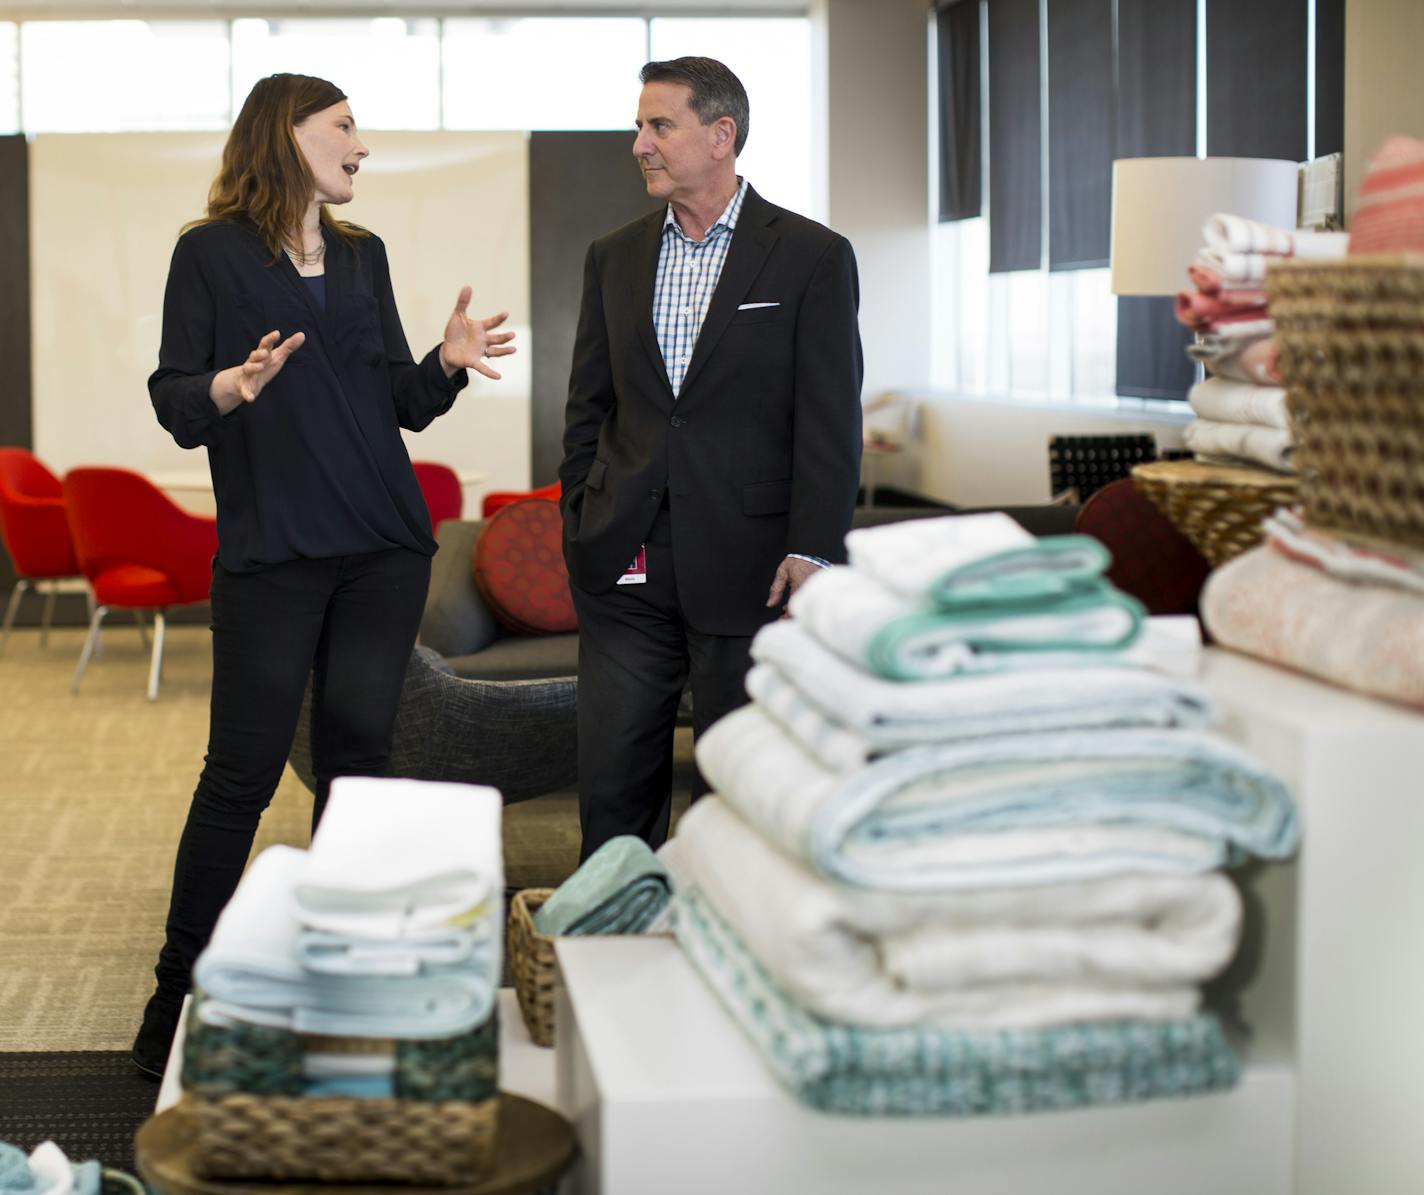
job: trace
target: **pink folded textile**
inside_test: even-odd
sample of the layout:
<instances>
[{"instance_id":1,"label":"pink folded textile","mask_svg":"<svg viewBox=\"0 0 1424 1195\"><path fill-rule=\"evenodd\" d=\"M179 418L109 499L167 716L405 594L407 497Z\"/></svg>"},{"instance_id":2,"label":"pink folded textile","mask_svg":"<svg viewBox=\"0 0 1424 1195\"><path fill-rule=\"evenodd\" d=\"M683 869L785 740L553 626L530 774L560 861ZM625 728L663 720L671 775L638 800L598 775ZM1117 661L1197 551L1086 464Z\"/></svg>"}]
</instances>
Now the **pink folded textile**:
<instances>
[{"instance_id":1,"label":"pink folded textile","mask_svg":"<svg viewBox=\"0 0 1424 1195\"><path fill-rule=\"evenodd\" d=\"M1201 612L1206 625L1219 644L1369 695L1424 708L1424 596L1391 587L1340 580L1314 567L1289 559L1268 545L1241 554L1211 574L1201 596Z\"/></svg>"},{"instance_id":2,"label":"pink folded textile","mask_svg":"<svg viewBox=\"0 0 1424 1195\"><path fill-rule=\"evenodd\" d=\"M1201 293L1212 296L1219 295L1230 296L1233 292L1261 290L1264 279L1266 258L1262 255L1227 255L1234 258L1259 257L1261 262L1258 270L1245 265L1236 272L1241 276L1230 276L1224 271L1221 257L1203 250L1188 268L1188 276Z\"/></svg>"},{"instance_id":3,"label":"pink folded textile","mask_svg":"<svg viewBox=\"0 0 1424 1195\"><path fill-rule=\"evenodd\" d=\"M1397 136L1390 139L1372 160L1361 184L1350 235L1349 250L1350 255L1424 252L1424 142L1404 136Z\"/></svg>"},{"instance_id":4,"label":"pink folded textile","mask_svg":"<svg viewBox=\"0 0 1424 1195\"><path fill-rule=\"evenodd\" d=\"M1205 344L1188 346L1188 354L1195 360L1201 361L1212 376L1262 386L1279 386L1281 381L1277 365L1278 351L1273 339L1269 335L1243 340L1224 340L1213 338Z\"/></svg>"},{"instance_id":5,"label":"pink folded textile","mask_svg":"<svg viewBox=\"0 0 1424 1195\"><path fill-rule=\"evenodd\" d=\"M1222 291L1214 296L1197 291L1182 291L1176 296L1175 311L1177 321L1194 330L1204 331L1223 318L1247 315L1257 318L1266 316L1266 294L1260 290Z\"/></svg>"}]
</instances>

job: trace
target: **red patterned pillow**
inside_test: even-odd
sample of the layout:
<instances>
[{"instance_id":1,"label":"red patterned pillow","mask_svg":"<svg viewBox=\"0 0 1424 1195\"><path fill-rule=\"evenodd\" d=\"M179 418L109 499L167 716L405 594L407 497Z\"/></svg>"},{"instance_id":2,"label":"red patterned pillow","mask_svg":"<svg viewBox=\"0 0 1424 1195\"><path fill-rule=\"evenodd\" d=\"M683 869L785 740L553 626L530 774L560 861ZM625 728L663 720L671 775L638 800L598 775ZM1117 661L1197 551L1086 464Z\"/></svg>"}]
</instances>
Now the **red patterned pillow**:
<instances>
[{"instance_id":1,"label":"red patterned pillow","mask_svg":"<svg viewBox=\"0 0 1424 1195\"><path fill-rule=\"evenodd\" d=\"M497 619L509 629L519 634L543 634L574 631L577 623L561 548L563 520L557 503L537 498L507 505L486 521L474 545L472 561L475 584Z\"/></svg>"}]
</instances>

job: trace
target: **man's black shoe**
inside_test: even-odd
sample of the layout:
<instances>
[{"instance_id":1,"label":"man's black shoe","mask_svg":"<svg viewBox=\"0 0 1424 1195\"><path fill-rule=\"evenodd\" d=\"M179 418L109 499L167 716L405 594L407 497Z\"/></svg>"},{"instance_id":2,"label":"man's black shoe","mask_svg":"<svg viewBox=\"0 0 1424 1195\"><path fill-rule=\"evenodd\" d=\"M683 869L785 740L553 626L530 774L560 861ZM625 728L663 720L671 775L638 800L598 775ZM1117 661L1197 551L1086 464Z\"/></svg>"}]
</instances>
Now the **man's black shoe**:
<instances>
[{"instance_id":1,"label":"man's black shoe","mask_svg":"<svg viewBox=\"0 0 1424 1195\"><path fill-rule=\"evenodd\" d=\"M163 1076L181 1015L181 1002L176 1004L161 994L156 992L146 1006L142 1024L132 1046L131 1058L135 1066L146 1075L156 1080Z\"/></svg>"}]
</instances>

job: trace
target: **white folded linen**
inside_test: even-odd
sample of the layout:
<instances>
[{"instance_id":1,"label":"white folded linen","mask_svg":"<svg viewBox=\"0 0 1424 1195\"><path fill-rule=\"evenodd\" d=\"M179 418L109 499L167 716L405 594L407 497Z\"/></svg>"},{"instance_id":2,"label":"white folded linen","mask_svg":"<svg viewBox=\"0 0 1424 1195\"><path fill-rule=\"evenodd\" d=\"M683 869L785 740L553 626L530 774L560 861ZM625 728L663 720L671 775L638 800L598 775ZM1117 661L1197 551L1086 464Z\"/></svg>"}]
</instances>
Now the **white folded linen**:
<instances>
[{"instance_id":1,"label":"white folded linen","mask_svg":"<svg viewBox=\"0 0 1424 1195\"><path fill-rule=\"evenodd\" d=\"M1233 746L1200 731L1145 729L1064 731L907 748L853 772L832 772L813 758L763 710L753 703L729 714L703 733L696 746L697 763L710 786L768 838L827 877L870 887L921 891L1052 883L1133 872L1195 873L1219 867L1246 851L1269 859L1289 856L1298 838L1295 804L1279 780Z\"/></svg>"},{"instance_id":2,"label":"white folded linen","mask_svg":"<svg viewBox=\"0 0 1424 1195\"><path fill-rule=\"evenodd\" d=\"M995 619L991 611L977 628L961 618L942 624L931 619L916 635L906 636L897 650L897 665L905 679L924 680L981 672L1100 665L1151 666L1183 676L1196 670L1201 639L1194 619L1145 619L1137 639L1124 648L1093 648L1090 638L1121 635L1129 614L1117 606L1097 607L1074 614ZM931 606L898 595L856 568L834 566L817 571L791 598L790 611L820 642L857 666L865 667L877 637L890 625L934 612ZM1057 649L1005 650L986 649L964 640L964 636L987 628L1031 643L1036 636L1068 645Z\"/></svg>"},{"instance_id":3,"label":"white folded linen","mask_svg":"<svg viewBox=\"0 0 1424 1195\"><path fill-rule=\"evenodd\" d=\"M751 696L814 756L833 769L850 770L873 756L913 745L995 735L1062 729L1136 725L1203 726L1215 719L1215 705L1202 687L1141 668L1086 665L970 675L939 681L896 682L865 672L825 647L794 618L770 623L755 636L750 653L756 663L746 681Z\"/></svg>"},{"instance_id":4,"label":"white folded linen","mask_svg":"<svg viewBox=\"0 0 1424 1195\"><path fill-rule=\"evenodd\" d=\"M1201 458L1249 463L1284 473L1295 472L1290 460L1294 442L1290 429L1250 424L1218 422L1199 418L1188 424L1183 433L1183 440L1186 447Z\"/></svg>"},{"instance_id":5,"label":"white folded linen","mask_svg":"<svg viewBox=\"0 0 1424 1195\"><path fill-rule=\"evenodd\" d=\"M1003 553L1034 547L1036 538L1007 514L991 512L972 515L953 515L929 519L916 519L850 531L845 539L849 561L854 568L870 576L892 592L909 599L926 599L934 583L950 572Z\"/></svg>"},{"instance_id":6,"label":"white folded linen","mask_svg":"<svg viewBox=\"0 0 1424 1195\"><path fill-rule=\"evenodd\" d=\"M1034 1028L1067 1021L1176 1018L1196 1011L1199 984L1217 973L1234 954L1240 930L1240 898L1229 880L1217 873L1189 877L1133 875L1051 886L912 895L851 888L827 882L777 851L717 797L706 797L682 817L676 836L692 886L711 904L768 972L802 1007L834 1021L867 1027Z\"/></svg>"},{"instance_id":7,"label":"white folded linen","mask_svg":"<svg viewBox=\"0 0 1424 1195\"><path fill-rule=\"evenodd\" d=\"M498 943L478 957L448 968L432 968L414 976L328 975L305 969L300 963L294 890L307 865L307 852L277 845L262 852L250 865L218 921L209 944L194 964L194 984L208 997L199 1006L204 1021L217 1025L240 1023L271 1025L306 1033L417 1039L447 1037L473 1029L489 1017L499 979Z\"/></svg>"},{"instance_id":8,"label":"white folded linen","mask_svg":"<svg viewBox=\"0 0 1424 1195\"><path fill-rule=\"evenodd\" d=\"M1218 212L1207 219L1202 229L1207 248L1221 253L1252 253L1286 257L1291 256L1321 260L1343 259L1348 251L1349 233L1327 232L1279 228L1241 216Z\"/></svg>"},{"instance_id":9,"label":"white folded linen","mask_svg":"<svg viewBox=\"0 0 1424 1195\"><path fill-rule=\"evenodd\" d=\"M1259 385L1218 377L1214 377L1193 386L1188 395L1189 404L1194 413L1203 420L1232 424L1257 425L1287 430L1290 426L1286 402L1286 391L1283 387Z\"/></svg>"},{"instance_id":10,"label":"white folded linen","mask_svg":"<svg viewBox=\"0 0 1424 1195\"><path fill-rule=\"evenodd\" d=\"M468 927L488 918L498 924L503 893L501 818L502 800L497 790L484 786L364 777L342 777L332 782L329 801L312 844L306 867L294 890L298 917L310 929L357 938L394 940L444 934L453 927Z\"/></svg>"},{"instance_id":11,"label":"white folded linen","mask_svg":"<svg viewBox=\"0 0 1424 1195\"><path fill-rule=\"evenodd\" d=\"M1294 511L1282 507L1263 521L1262 527L1270 543L1281 553L1298 562L1309 564L1340 580L1387 586L1424 594L1424 553L1404 546L1377 543L1367 547L1309 527Z\"/></svg>"}]
</instances>

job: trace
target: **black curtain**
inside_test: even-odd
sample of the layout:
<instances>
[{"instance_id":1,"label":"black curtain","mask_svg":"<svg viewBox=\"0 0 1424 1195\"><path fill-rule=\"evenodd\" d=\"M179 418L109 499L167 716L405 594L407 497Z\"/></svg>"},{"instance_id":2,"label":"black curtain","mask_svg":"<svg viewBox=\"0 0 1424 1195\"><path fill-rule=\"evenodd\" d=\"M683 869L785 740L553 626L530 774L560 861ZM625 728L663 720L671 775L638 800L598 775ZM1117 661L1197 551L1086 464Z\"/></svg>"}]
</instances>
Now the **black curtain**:
<instances>
[{"instance_id":1,"label":"black curtain","mask_svg":"<svg viewBox=\"0 0 1424 1195\"><path fill-rule=\"evenodd\" d=\"M1345 30L1345 0L1316 0L1316 40L1315 69L1316 75L1315 154L1321 156L1343 151L1344 65Z\"/></svg>"},{"instance_id":2,"label":"black curtain","mask_svg":"<svg viewBox=\"0 0 1424 1195\"><path fill-rule=\"evenodd\" d=\"M28 150L25 136L0 136L0 365L0 446L32 448L32 434L30 278L28 179ZM8 595L16 576L8 554L0 549L0 594Z\"/></svg>"},{"instance_id":3,"label":"black curtain","mask_svg":"<svg viewBox=\"0 0 1424 1195\"><path fill-rule=\"evenodd\" d=\"M1115 128L1117 157L1194 156L1196 137L1196 0L1117 0L1118 79ZM1121 296L1118 300L1118 324L1116 353L1116 394L1123 396L1183 399L1193 381L1196 369L1184 353L1192 334L1175 320L1172 298Z\"/></svg>"},{"instance_id":4,"label":"black curtain","mask_svg":"<svg viewBox=\"0 0 1424 1195\"><path fill-rule=\"evenodd\" d=\"M1047 10L1048 109L1049 115L1049 268L1063 270L1105 267L1109 262L1111 169L1114 152L1114 91L1113 0L1049 0Z\"/></svg>"},{"instance_id":5,"label":"black curtain","mask_svg":"<svg viewBox=\"0 0 1424 1195\"><path fill-rule=\"evenodd\" d=\"M1303 160L1307 151L1308 0L1207 0L1207 149L1208 155Z\"/></svg>"},{"instance_id":6,"label":"black curtain","mask_svg":"<svg viewBox=\"0 0 1424 1195\"><path fill-rule=\"evenodd\" d=\"M981 214L982 180L980 42L981 16L979 0L949 0L939 5L936 17L938 68L939 162L939 221L944 222L976 217Z\"/></svg>"},{"instance_id":7,"label":"black curtain","mask_svg":"<svg viewBox=\"0 0 1424 1195\"><path fill-rule=\"evenodd\" d=\"M990 273L1041 268L1042 260L1042 201L1039 8L1037 0L990 0L988 7L989 109L989 167Z\"/></svg>"}]
</instances>

